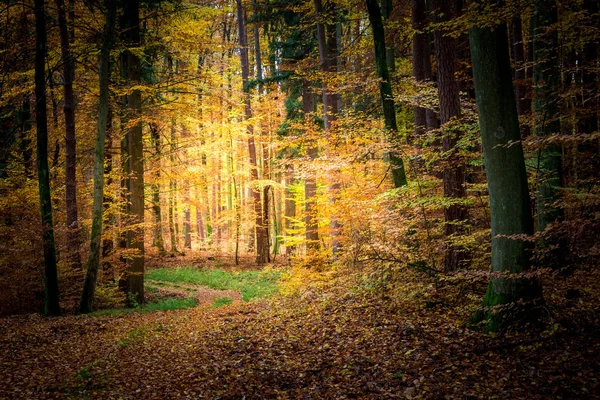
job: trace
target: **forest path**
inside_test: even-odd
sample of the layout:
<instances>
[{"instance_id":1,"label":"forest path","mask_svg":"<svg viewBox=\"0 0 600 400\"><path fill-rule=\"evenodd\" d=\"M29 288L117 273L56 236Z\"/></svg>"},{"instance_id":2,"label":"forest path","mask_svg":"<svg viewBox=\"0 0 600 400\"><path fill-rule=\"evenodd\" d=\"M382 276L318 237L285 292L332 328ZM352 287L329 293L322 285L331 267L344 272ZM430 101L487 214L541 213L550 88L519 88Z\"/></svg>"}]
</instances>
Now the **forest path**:
<instances>
[{"instance_id":1,"label":"forest path","mask_svg":"<svg viewBox=\"0 0 600 400\"><path fill-rule=\"evenodd\" d=\"M224 298L231 299L233 303L242 302L242 297L240 291L230 290L222 290L210 288L205 286L180 283L175 283L163 281L158 281L149 279L144 282L147 289L149 300L154 301L161 299L172 298L187 298L191 297L197 300L197 307L202 307L211 306L216 300Z\"/></svg>"}]
</instances>

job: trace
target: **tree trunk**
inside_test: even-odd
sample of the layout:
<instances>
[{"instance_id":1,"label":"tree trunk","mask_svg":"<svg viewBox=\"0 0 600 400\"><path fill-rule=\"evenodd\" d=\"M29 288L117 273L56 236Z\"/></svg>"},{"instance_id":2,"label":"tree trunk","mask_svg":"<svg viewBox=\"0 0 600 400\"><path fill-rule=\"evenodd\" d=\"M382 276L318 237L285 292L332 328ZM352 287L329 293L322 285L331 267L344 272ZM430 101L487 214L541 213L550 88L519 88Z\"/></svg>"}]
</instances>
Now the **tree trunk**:
<instances>
[{"instance_id":1,"label":"tree trunk","mask_svg":"<svg viewBox=\"0 0 600 400\"><path fill-rule=\"evenodd\" d=\"M412 27L416 32L413 36L413 55L412 59L413 75L418 84L426 84L432 81L431 53L428 36L426 31L427 24L425 0L412 0ZM414 107L415 134L417 137L430 130L439 128L438 118L434 110L429 107L423 107L418 105Z\"/></svg>"},{"instance_id":2,"label":"tree trunk","mask_svg":"<svg viewBox=\"0 0 600 400\"><path fill-rule=\"evenodd\" d=\"M94 158L94 184L91 240L85 280L79 308L80 313L88 313L92 311L94 296L97 280L97 273L99 266L102 234L103 214L104 170L104 163L105 141L108 123L109 107L110 51L112 47L116 9L116 3L112 0L105 0L106 10L106 18L103 39L99 61L99 81L100 95L98 112L97 131Z\"/></svg>"},{"instance_id":3,"label":"tree trunk","mask_svg":"<svg viewBox=\"0 0 600 400\"><path fill-rule=\"evenodd\" d=\"M248 49L246 37L245 26L244 12L241 0L236 0L241 63L242 69L242 81L244 89L245 119L247 121L251 120L252 114L250 100L247 85L249 78L249 70ZM256 264L262 264L267 263L269 258L268 243L268 236L263 222L262 211L261 196L259 188L253 186L252 196L254 205L255 217L256 255ZM247 123L248 143L248 147L250 160L251 178L251 185L258 185L258 171L256 151L252 124Z\"/></svg>"},{"instance_id":4,"label":"tree trunk","mask_svg":"<svg viewBox=\"0 0 600 400\"><path fill-rule=\"evenodd\" d=\"M529 87L524 64L530 60L526 60L522 32L522 22L520 16L518 14L512 18L510 27L512 51L513 51L514 75L515 91L517 110L519 116L527 115L531 110L531 100L528 96L527 91ZM521 137L524 138L528 136L530 132L528 124L521 124Z\"/></svg>"},{"instance_id":5,"label":"tree trunk","mask_svg":"<svg viewBox=\"0 0 600 400\"><path fill-rule=\"evenodd\" d=\"M335 23L329 23L325 24L323 20L335 20L335 5L331 0L327 5L327 10L324 12L321 0L314 0L314 6L317 19L317 35L321 72L328 73L337 73L337 51L336 28ZM327 81L328 77L325 76L323 86L323 109L324 131L325 135L329 137L332 147L335 148L336 137L332 130L332 122L337 119L338 109L337 95L329 89ZM342 228L334 214L330 218L330 224L332 245L332 253L334 257L340 251L342 246L338 238L339 232ZM334 177L330 177L329 188L330 203L335 203L337 197L341 188L336 176L338 171L337 168L333 173Z\"/></svg>"},{"instance_id":6,"label":"tree trunk","mask_svg":"<svg viewBox=\"0 0 600 400\"><path fill-rule=\"evenodd\" d=\"M306 231L305 236L306 240L307 254L310 254L319 249L319 244L318 225L316 215L315 203L316 189L316 181L314 171L309 171L305 181L305 219ZM312 125L313 114L315 110L315 98L309 81L304 79L302 88L303 110L304 126ZM317 157L317 150L315 141L311 139L308 145L307 154L311 161Z\"/></svg>"},{"instance_id":7,"label":"tree trunk","mask_svg":"<svg viewBox=\"0 0 600 400\"><path fill-rule=\"evenodd\" d=\"M141 91L136 89L127 95L127 106L130 120L136 120L127 131L127 143L129 155L129 166L130 170L129 179L131 198L127 237L127 247L135 250L128 260L125 281L125 290L129 297L129 304L141 304L144 300L144 226L144 197L143 142L141 118ZM124 3L122 21L123 38L127 46L139 47L140 43L139 12L139 0L133 0ZM121 53L121 62L122 72L129 85L139 85L141 81L140 59L135 53L128 49Z\"/></svg>"},{"instance_id":8,"label":"tree trunk","mask_svg":"<svg viewBox=\"0 0 600 400\"><path fill-rule=\"evenodd\" d=\"M285 173L285 199L284 203L285 223L284 225L285 229L285 235L289 237L292 233L294 226L293 220L296 216L296 204L293 193L290 189L291 186L294 182L294 172L293 165L291 164L287 166ZM295 245L291 245L285 244L286 256L289 257L295 253L296 249Z\"/></svg>"},{"instance_id":9,"label":"tree trunk","mask_svg":"<svg viewBox=\"0 0 600 400\"><path fill-rule=\"evenodd\" d=\"M154 182L152 185L152 210L154 218L154 237L153 244L157 247L158 255L162 257L166 255L166 251L163 238L162 219L160 196L161 184L160 186L161 170L161 162L162 156L160 138L160 133L157 126L154 124L150 124L152 142L154 146L154 157L158 165L155 166L154 178Z\"/></svg>"},{"instance_id":10,"label":"tree trunk","mask_svg":"<svg viewBox=\"0 0 600 400\"><path fill-rule=\"evenodd\" d=\"M60 315L59 295L56 253L53 224L47 148L48 144L48 137L46 95L45 57L47 41L44 6L44 0L35 0L36 41L35 64L36 125L37 137L37 163L41 218L43 237L45 284L45 302L44 311L45 315Z\"/></svg>"},{"instance_id":11,"label":"tree trunk","mask_svg":"<svg viewBox=\"0 0 600 400\"><path fill-rule=\"evenodd\" d=\"M380 96L384 115L385 127L387 139L392 146L396 146L400 144L393 95L386 57L385 36L384 28L381 14L377 0L365 0L367 5L370 23L372 28L375 54L375 58L376 68L379 79ZM396 188L407 185L406 173L402 159L395 151L391 151L388 156L392 171L393 182Z\"/></svg>"},{"instance_id":12,"label":"tree trunk","mask_svg":"<svg viewBox=\"0 0 600 400\"><path fill-rule=\"evenodd\" d=\"M65 122L66 137L65 144L66 164L65 185L66 197L67 237L68 259L72 268L80 271L82 267L82 262L80 254L81 240L79 229L77 203L76 158L75 104L75 98L73 89L74 71L74 60L71 54L70 48L65 5L64 0L56 0L61 51L61 59L63 66L63 84L64 96L63 103Z\"/></svg>"},{"instance_id":13,"label":"tree trunk","mask_svg":"<svg viewBox=\"0 0 600 400\"><path fill-rule=\"evenodd\" d=\"M489 28L473 28L470 32L470 38L473 70L486 172L490 201L492 236L492 272L504 272L512 274L522 273L530 268L529 253L529 241L521 237L509 237L515 235L533 235L533 228L523 151L520 142L520 134L515 99L512 82L506 25L502 23L493 30ZM537 279L520 277L496 277L491 279L483 303L484 307L511 304L516 307L516 301L524 301L525 308L530 307L542 297L541 287ZM504 311L496 313L488 309L476 317L487 319L487 330L497 330L506 322L508 317L518 318L520 314ZM508 146L511 141L517 143Z\"/></svg>"},{"instance_id":14,"label":"tree trunk","mask_svg":"<svg viewBox=\"0 0 600 400\"><path fill-rule=\"evenodd\" d=\"M445 161L443 175L444 197L458 201L466 196L465 181L465 168L457 155L456 146L460 133L454 128L450 128L447 124L453 119L460 117L460 109L459 86L455 76L457 70L456 49L455 40L438 29L434 33L435 49L438 73L438 93L440 104L440 121L443 127L442 151L448 155ZM452 243L456 236L461 235L464 231L464 224L467 218L467 209L464 205L454 203L444 209L445 223L444 233L448 241L445 253L444 265L445 271L454 271L467 261L467 255L465 250ZM456 1L432 0L431 5L433 10L434 22L443 22L449 20L455 15L456 7Z\"/></svg>"}]
</instances>

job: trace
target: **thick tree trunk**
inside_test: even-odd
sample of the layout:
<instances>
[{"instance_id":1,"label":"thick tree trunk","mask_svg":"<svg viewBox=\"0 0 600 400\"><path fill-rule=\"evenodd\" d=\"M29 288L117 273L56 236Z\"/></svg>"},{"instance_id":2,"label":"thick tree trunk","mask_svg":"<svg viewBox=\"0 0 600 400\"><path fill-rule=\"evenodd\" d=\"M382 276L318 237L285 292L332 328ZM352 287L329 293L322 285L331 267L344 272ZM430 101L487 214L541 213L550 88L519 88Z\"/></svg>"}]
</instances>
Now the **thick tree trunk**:
<instances>
[{"instance_id":1,"label":"thick tree trunk","mask_svg":"<svg viewBox=\"0 0 600 400\"><path fill-rule=\"evenodd\" d=\"M130 305L135 301L140 305L144 300L144 287L143 283L144 275L144 195L143 142L141 118L141 91L136 89L127 95L127 104L130 120L136 120L127 131L127 144L129 156L129 166L130 170L129 179L131 197L129 221L129 228L127 234L127 247L135 250L128 260L125 281L125 290L129 297ZM128 46L136 47L140 46L139 9L139 0L124 2L122 21L123 37ZM128 49L121 54L121 62L122 72L129 85L139 85L141 81L140 59L135 53Z\"/></svg>"},{"instance_id":2,"label":"thick tree trunk","mask_svg":"<svg viewBox=\"0 0 600 400\"><path fill-rule=\"evenodd\" d=\"M67 237L68 259L72 268L80 271L82 267L82 262L80 254L81 240L79 229L77 202L76 157L75 103L75 98L73 89L74 71L74 60L71 54L70 48L65 5L64 0L56 0L61 51L61 59L63 66L63 81L64 99L63 97L66 136L65 145L66 163L65 186L66 197Z\"/></svg>"},{"instance_id":3,"label":"thick tree trunk","mask_svg":"<svg viewBox=\"0 0 600 400\"><path fill-rule=\"evenodd\" d=\"M533 235L533 228L523 151L520 141L520 134L511 73L506 26L502 24L493 29L487 28L473 28L470 32L471 53L486 172L490 201L492 236L492 271L518 274L530 269L529 254L529 241L522 237L510 237L514 235ZM535 278L511 277L495 277L491 279L483 303L484 308L510 304L516 307L518 301L525 301L522 305L526 310L542 297L541 286ZM487 320L486 329L497 330L506 322L508 317L519 318L524 315L513 310L497 312L488 309L476 316L476 320L483 318ZM508 146L510 142L517 143Z\"/></svg>"},{"instance_id":4,"label":"thick tree trunk","mask_svg":"<svg viewBox=\"0 0 600 400\"><path fill-rule=\"evenodd\" d=\"M251 120L252 114L249 94L247 91L247 85L249 78L249 70L248 49L246 37L245 26L244 12L241 0L236 0L241 63L242 69L242 81L244 89L245 119L247 121ZM256 264L264 264L269 261L268 238L266 228L263 223L261 196L259 188L253 186L252 191L252 196L254 205L255 219L256 253ZM254 138L253 127L250 123L247 123L248 142L248 146L250 161L251 185L258 185L258 171L256 149Z\"/></svg>"},{"instance_id":5,"label":"thick tree trunk","mask_svg":"<svg viewBox=\"0 0 600 400\"><path fill-rule=\"evenodd\" d=\"M392 146L396 146L400 144L396 117L396 113L392 91L391 83L386 58L385 35L381 14L377 0L365 0L367 5L373 36L376 68L379 79L380 96L383 110L387 140ZM402 158L398 154L393 150L387 154L392 170L393 183L396 188L407 185L406 174Z\"/></svg>"},{"instance_id":6,"label":"thick tree trunk","mask_svg":"<svg viewBox=\"0 0 600 400\"><path fill-rule=\"evenodd\" d=\"M457 155L456 146L460 133L454 128L450 128L447 124L453 119L460 117L461 111L460 107L459 86L455 76L457 70L456 49L455 39L438 30L434 31L435 50L438 73L438 93L440 104L440 120L443 128L442 151L448 155L445 161L443 175L444 197L458 201L466 196L465 179L465 169ZM448 241L445 253L444 265L445 271L454 271L467 261L467 255L465 251L452 243L456 236L464 232L464 224L467 218L467 209L465 205L454 203L444 209L445 227L444 232ZM432 0L431 4L435 22L442 22L450 19L456 14L456 1Z\"/></svg>"},{"instance_id":7,"label":"thick tree trunk","mask_svg":"<svg viewBox=\"0 0 600 400\"><path fill-rule=\"evenodd\" d=\"M49 315L60 315L59 295L56 253L53 224L47 147L48 143L45 60L47 41L44 5L44 0L35 0L36 41L35 64L36 125L37 137L37 159L38 181L43 238L45 289L45 299L44 314Z\"/></svg>"},{"instance_id":8,"label":"thick tree trunk","mask_svg":"<svg viewBox=\"0 0 600 400\"><path fill-rule=\"evenodd\" d=\"M80 313L88 313L92 311L100 258L103 218L104 164L105 141L108 123L109 107L110 51L112 47L116 9L116 3L112 0L105 0L106 10L106 20L104 30L103 41L99 61L99 81L100 95L98 112L97 129L94 158L94 186L93 199L92 228L89 257L87 263L87 269L79 309Z\"/></svg>"}]
</instances>

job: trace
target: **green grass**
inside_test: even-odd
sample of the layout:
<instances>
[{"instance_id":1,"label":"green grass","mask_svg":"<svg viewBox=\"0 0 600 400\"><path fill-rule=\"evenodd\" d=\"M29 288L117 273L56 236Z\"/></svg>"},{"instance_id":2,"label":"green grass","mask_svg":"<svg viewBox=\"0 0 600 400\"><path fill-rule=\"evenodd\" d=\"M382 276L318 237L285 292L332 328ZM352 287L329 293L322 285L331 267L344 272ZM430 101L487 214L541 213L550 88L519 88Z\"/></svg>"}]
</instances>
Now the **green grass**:
<instances>
[{"instance_id":1,"label":"green grass","mask_svg":"<svg viewBox=\"0 0 600 400\"><path fill-rule=\"evenodd\" d=\"M168 311L172 310L185 309L197 306L197 299L190 297L185 299L170 298L159 301L155 303L150 303L142 307L142 311Z\"/></svg>"},{"instance_id":2,"label":"green grass","mask_svg":"<svg viewBox=\"0 0 600 400\"><path fill-rule=\"evenodd\" d=\"M186 268L166 269L164 268L152 270L146 273L146 277L154 281L162 281L174 283L182 283L205 286L220 290L235 290L240 292L244 301L248 301L255 298L263 298L268 297L274 294L278 291L278 283L282 276L282 272L273 270L255 271L229 272L219 269L200 269L192 267L184 267Z\"/></svg>"},{"instance_id":3,"label":"green grass","mask_svg":"<svg viewBox=\"0 0 600 400\"><path fill-rule=\"evenodd\" d=\"M135 311L141 312L158 311L167 311L191 308L197 306L197 299L189 297L191 298L182 299L172 298L162 299L158 301L133 308L124 308L97 310L89 315L96 316L103 316L107 315L112 316L131 313Z\"/></svg>"},{"instance_id":4,"label":"green grass","mask_svg":"<svg viewBox=\"0 0 600 400\"><path fill-rule=\"evenodd\" d=\"M213 308L217 308L225 305L229 305L233 303L233 301L231 298L227 297L220 297L216 299L215 299L212 306Z\"/></svg>"}]
</instances>

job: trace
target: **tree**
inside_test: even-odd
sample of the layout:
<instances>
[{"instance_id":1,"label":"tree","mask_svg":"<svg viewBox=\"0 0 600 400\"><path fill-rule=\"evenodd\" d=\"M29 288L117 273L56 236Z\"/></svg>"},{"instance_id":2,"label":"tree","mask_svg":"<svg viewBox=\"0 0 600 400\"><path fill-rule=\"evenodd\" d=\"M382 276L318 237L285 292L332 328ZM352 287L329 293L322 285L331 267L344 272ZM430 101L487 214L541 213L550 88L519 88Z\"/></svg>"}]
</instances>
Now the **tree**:
<instances>
[{"instance_id":1,"label":"tree","mask_svg":"<svg viewBox=\"0 0 600 400\"><path fill-rule=\"evenodd\" d=\"M490 201L492 240L491 268L493 273L503 273L507 275L493 276L490 280L483 302L484 311L479 313L474 319L485 319L487 329L495 331L508 322L510 318L529 310L542 299L541 286L537 279L521 276L531 268L528 236L533 234L533 220L531 214L523 151L520 141L520 133L511 73L506 24L501 24L493 28L472 28L469 33L471 49L471 54L484 158ZM518 302L523 302L523 308L518 314L506 307L494 314L488 307L512 305L519 308Z\"/></svg>"},{"instance_id":2,"label":"tree","mask_svg":"<svg viewBox=\"0 0 600 400\"><path fill-rule=\"evenodd\" d=\"M123 284L130 301L134 300L139 304L144 301L144 184L143 145L141 114L141 91L137 88L131 88L126 96L126 100L128 115L128 126L125 138L128 159L124 161L128 164L128 187L130 194L130 201L127 237L127 248L135 250L128 256L126 273ZM128 48L121 53L121 72L123 77L130 86L140 85L141 80L140 57L129 48L139 47L140 41L139 0L123 2L123 13L121 21L121 26L123 38Z\"/></svg>"},{"instance_id":3,"label":"tree","mask_svg":"<svg viewBox=\"0 0 600 400\"><path fill-rule=\"evenodd\" d=\"M253 127L249 121L252 117L252 112L249 93L248 92L249 69L248 46L246 37L244 11L241 0L236 0L237 8L238 30L242 71L242 82L244 90L244 117L247 122L248 144L252 185L258 185L258 169ZM256 260L257 264L263 264L269 262L268 238L267 227L263 224L261 195L258 187L252 187L252 196L255 215L256 245Z\"/></svg>"},{"instance_id":4,"label":"tree","mask_svg":"<svg viewBox=\"0 0 600 400\"><path fill-rule=\"evenodd\" d=\"M80 313L88 313L92 311L100 259L103 223L104 175L104 166L105 142L109 113L110 54L113 42L116 8L115 0L105 0L105 23L101 48L98 65L99 87L100 94L98 110L97 133L94 156L94 184L91 240L85 280L79 308Z\"/></svg>"},{"instance_id":5,"label":"tree","mask_svg":"<svg viewBox=\"0 0 600 400\"><path fill-rule=\"evenodd\" d=\"M412 12L411 19L414 32L413 37L412 59L413 75L418 85L421 84L431 82L433 77L432 70L430 53L431 53L427 31L425 33L426 23L426 9L424 0L411 0ZM413 108L415 128L415 133L418 137L426 131L439 128L438 119L433 109L419 105Z\"/></svg>"},{"instance_id":6,"label":"tree","mask_svg":"<svg viewBox=\"0 0 600 400\"><path fill-rule=\"evenodd\" d=\"M365 0L372 29L375 55L375 59L377 74L379 78L379 85L381 101L384 115L386 134L392 146L398 145L400 141L398 137L398 130L396 118L396 114L386 54L385 37L384 27L380 10L377 0ZM397 155L395 151L391 151L388 155L392 171L393 182L396 188L407 185L406 174L402 158Z\"/></svg>"},{"instance_id":7,"label":"tree","mask_svg":"<svg viewBox=\"0 0 600 400\"><path fill-rule=\"evenodd\" d=\"M66 14L65 4L64 0L56 0L61 51L61 55L63 67L63 87L64 93L63 104L65 123L65 141L66 167L65 182L67 221L67 245L70 263L72 268L81 270L82 265L80 251L81 241L79 227L77 204L76 156L75 104L75 97L73 89L74 71L74 59L71 54Z\"/></svg>"},{"instance_id":8,"label":"tree","mask_svg":"<svg viewBox=\"0 0 600 400\"><path fill-rule=\"evenodd\" d=\"M456 147L460 133L458 129L451 126L454 120L460 117L461 111L458 82L455 76L457 71L456 40L440 29L436 29L434 33L435 51L437 66L437 83L440 106L440 121L442 125L442 152L447 154L443 171L444 196L451 200L451 204L444 208L445 224L444 232L448 240L444 262L445 271L453 271L460 267L466 260L467 256L466 251L453 243L454 236L464 233L464 227L468 214L466 206L462 204L460 199L466 197L465 178L465 167L457 155ZM456 0L431 0L435 22L442 22L450 20L456 14L458 6Z\"/></svg>"},{"instance_id":9,"label":"tree","mask_svg":"<svg viewBox=\"0 0 600 400\"><path fill-rule=\"evenodd\" d=\"M48 139L45 60L47 41L44 5L44 0L34 0L36 27L35 76L37 151L37 161L38 181L43 238L45 285L45 299L44 314L53 316L60 315L59 295L57 265L50 185L50 178L47 153Z\"/></svg>"}]
</instances>

